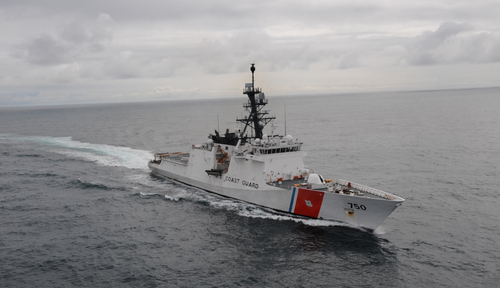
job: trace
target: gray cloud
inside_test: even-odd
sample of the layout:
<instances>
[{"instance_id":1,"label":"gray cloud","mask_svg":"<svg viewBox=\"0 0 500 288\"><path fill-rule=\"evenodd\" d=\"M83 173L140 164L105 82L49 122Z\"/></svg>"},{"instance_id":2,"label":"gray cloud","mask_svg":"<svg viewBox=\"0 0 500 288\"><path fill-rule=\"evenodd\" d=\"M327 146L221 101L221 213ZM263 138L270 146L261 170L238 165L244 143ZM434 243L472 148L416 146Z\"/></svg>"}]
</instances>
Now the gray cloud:
<instances>
[{"instance_id":1,"label":"gray cloud","mask_svg":"<svg viewBox=\"0 0 500 288\"><path fill-rule=\"evenodd\" d=\"M382 1L337 1L261 0L249 2L225 0L206 1L192 0L175 1L149 0L138 1L132 0L96 0L76 1L54 0L49 1L31 0L19 0L15 1L2 1L0 6L15 12L15 17L26 18L36 14L48 17L67 15L71 17L85 18L89 19L100 13L107 13L120 23L141 22L161 22L172 27L203 27L203 29L221 30L229 28L236 29L257 29L283 24L314 28L326 26L341 28L360 26L375 26L383 24L390 25L395 23L421 21L438 23L446 19L458 22L485 21L493 21L497 18L500 7L500 2L491 0L480 0L472 2L465 0L448 1L444 0L422 0L417 2L405 3L396 0Z\"/></svg>"},{"instance_id":2,"label":"gray cloud","mask_svg":"<svg viewBox=\"0 0 500 288\"><path fill-rule=\"evenodd\" d=\"M65 43L61 43L59 40L48 34L44 33L37 37L15 47L12 55L18 58L23 59L32 64L43 65L54 65L68 62L70 60L69 53L71 50Z\"/></svg>"},{"instance_id":3,"label":"gray cloud","mask_svg":"<svg viewBox=\"0 0 500 288\"><path fill-rule=\"evenodd\" d=\"M343 56L342 57L338 66L339 69L344 70L342 69L347 69L356 68L360 66L358 59L358 55L357 53L349 52L351 53L347 53Z\"/></svg>"},{"instance_id":4,"label":"gray cloud","mask_svg":"<svg viewBox=\"0 0 500 288\"><path fill-rule=\"evenodd\" d=\"M54 35L47 33L43 33L20 44L15 45L10 54L15 57L36 65L55 65L73 62L80 56L90 53L95 53L103 51L107 43L110 43L112 36L111 32L106 27L108 23L112 21L108 14L101 14L96 22L92 27L85 27L80 23L73 22Z\"/></svg>"},{"instance_id":5,"label":"gray cloud","mask_svg":"<svg viewBox=\"0 0 500 288\"><path fill-rule=\"evenodd\" d=\"M248 63L256 61L259 71L274 76L272 83L287 93L323 93L380 87L403 90L434 84L436 89L446 82L446 88L479 84L490 86L500 85L495 75L500 61L499 1L487 0L423 0L411 3L394 0L384 1L338 1L260 0L249 2L222 0L208 1L112 0L62 1L19 0L0 2L0 24L3 32L0 43L0 95L26 88L33 97L47 101L74 98L68 96L78 94L81 100L106 98L110 90L117 99L133 100L138 95L180 95L192 97L206 97L205 88L219 97L231 90L226 84L236 82L248 71ZM472 66L483 75L481 79L470 71ZM428 75L444 75L442 80L430 79ZM61 98L50 93L62 93Z\"/></svg>"},{"instance_id":6,"label":"gray cloud","mask_svg":"<svg viewBox=\"0 0 500 288\"><path fill-rule=\"evenodd\" d=\"M444 22L434 31L425 31L420 35L411 40L407 46L408 52L406 59L410 65L454 64L463 62L474 63L484 63L500 61L500 53L497 51L500 46L500 38L498 33L490 33L478 31L471 25L467 23L460 24L452 22Z\"/></svg>"}]
</instances>

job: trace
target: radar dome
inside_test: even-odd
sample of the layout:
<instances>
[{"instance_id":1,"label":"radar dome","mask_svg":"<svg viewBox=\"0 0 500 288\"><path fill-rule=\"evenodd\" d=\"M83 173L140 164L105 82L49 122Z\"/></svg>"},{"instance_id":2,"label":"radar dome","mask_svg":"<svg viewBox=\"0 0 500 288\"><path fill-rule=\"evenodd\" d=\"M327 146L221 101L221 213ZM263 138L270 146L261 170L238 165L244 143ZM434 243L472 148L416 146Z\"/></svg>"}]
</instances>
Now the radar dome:
<instances>
[{"instance_id":1,"label":"radar dome","mask_svg":"<svg viewBox=\"0 0 500 288\"><path fill-rule=\"evenodd\" d=\"M310 173L308 180L308 184L324 184L324 180L322 176L318 174L313 174L315 173L311 174Z\"/></svg>"}]
</instances>

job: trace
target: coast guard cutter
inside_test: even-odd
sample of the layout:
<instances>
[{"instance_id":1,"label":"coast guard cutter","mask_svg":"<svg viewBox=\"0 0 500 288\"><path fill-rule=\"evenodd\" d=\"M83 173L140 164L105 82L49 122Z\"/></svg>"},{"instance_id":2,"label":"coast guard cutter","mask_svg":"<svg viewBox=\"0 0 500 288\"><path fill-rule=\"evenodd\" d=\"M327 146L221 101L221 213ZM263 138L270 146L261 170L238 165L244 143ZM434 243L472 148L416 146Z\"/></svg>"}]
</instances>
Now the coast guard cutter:
<instances>
[{"instance_id":1,"label":"coast guard cutter","mask_svg":"<svg viewBox=\"0 0 500 288\"><path fill-rule=\"evenodd\" d=\"M403 203L404 199L389 193L344 180L333 181L311 171L303 164L303 158L307 153L301 149L303 143L289 135L263 135L263 128L275 118L262 109L268 102L262 90L254 85L255 67L253 63L250 69L252 73L252 83L246 83L243 93L248 96L248 102L243 106L250 111L248 116L237 120L244 125L243 130L238 129L233 132L220 133L216 130L205 143L192 146L189 152L157 153L148 165L153 173L215 193L277 210L314 218L346 222L352 225L373 231L399 206Z\"/></svg>"}]
</instances>

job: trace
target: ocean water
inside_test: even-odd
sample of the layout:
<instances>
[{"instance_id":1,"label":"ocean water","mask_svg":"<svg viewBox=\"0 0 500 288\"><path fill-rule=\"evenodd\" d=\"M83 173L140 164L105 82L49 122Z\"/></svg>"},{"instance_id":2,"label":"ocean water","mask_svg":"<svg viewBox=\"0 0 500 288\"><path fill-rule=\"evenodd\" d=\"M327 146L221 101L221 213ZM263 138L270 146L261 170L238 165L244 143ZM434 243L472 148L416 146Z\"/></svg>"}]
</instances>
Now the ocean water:
<instances>
[{"instance_id":1,"label":"ocean water","mask_svg":"<svg viewBox=\"0 0 500 288\"><path fill-rule=\"evenodd\" d=\"M53 107L0 108L0 287L407 287L498 287L500 279L500 200L500 88L482 89L293 97L269 97L269 110L278 117L273 128L299 138L308 154L306 165L328 178L349 180L399 195L407 200L372 234L342 223L299 218L223 197L151 175L146 166L154 152L188 151L191 144L202 143L214 129L237 128L235 119L243 115L244 95L236 99Z\"/></svg>"}]
</instances>

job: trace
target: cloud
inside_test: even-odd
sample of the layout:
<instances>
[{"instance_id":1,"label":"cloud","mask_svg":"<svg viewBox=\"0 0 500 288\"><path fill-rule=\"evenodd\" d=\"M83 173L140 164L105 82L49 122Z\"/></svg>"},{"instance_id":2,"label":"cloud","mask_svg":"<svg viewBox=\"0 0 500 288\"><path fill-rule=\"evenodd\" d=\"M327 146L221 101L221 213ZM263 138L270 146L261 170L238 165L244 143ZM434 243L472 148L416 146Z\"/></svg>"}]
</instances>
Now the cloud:
<instances>
[{"instance_id":1,"label":"cloud","mask_svg":"<svg viewBox=\"0 0 500 288\"><path fill-rule=\"evenodd\" d=\"M410 40L406 46L408 53L405 59L409 65L428 65L466 63L481 63L496 62L500 61L500 38L498 33L492 32L484 32L476 30L473 26L467 23L444 22L434 31L426 31Z\"/></svg>"},{"instance_id":2,"label":"cloud","mask_svg":"<svg viewBox=\"0 0 500 288\"><path fill-rule=\"evenodd\" d=\"M192 94L195 92L199 91L199 88L192 88L184 90L185 89L176 89L171 86L160 86L154 88L154 91L145 93L142 94L145 95L152 96L153 99L161 99L170 98L174 95L181 95Z\"/></svg>"},{"instance_id":3,"label":"cloud","mask_svg":"<svg viewBox=\"0 0 500 288\"><path fill-rule=\"evenodd\" d=\"M90 53L97 53L105 50L105 45L111 42L112 34L107 28L108 24L112 21L108 14L100 14L96 22L90 27L85 27L80 23L72 23L66 26L54 36L48 33L42 33L35 37L27 40L20 44L14 46L11 52L12 56L26 61L31 64L46 66L56 65L70 63L76 60L80 57Z\"/></svg>"},{"instance_id":4,"label":"cloud","mask_svg":"<svg viewBox=\"0 0 500 288\"><path fill-rule=\"evenodd\" d=\"M71 50L68 46L62 43L49 34L43 33L37 37L17 46L11 55L24 60L32 64L41 65L55 65L65 63L69 61L69 53Z\"/></svg>"},{"instance_id":5,"label":"cloud","mask_svg":"<svg viewBox=\"0 0 500 288\"><path fill-rule=\"evenodd\" d=\"M255 62L273 90L282 93L330 93L347 86L351 90L379 87L390 89L411 89L432 83L451 83L446 88L458 86L499 86L495 74L500 61L499 19L496 12L500 7L500 1L482 0L472 2L464 0L422 0L417 2L348 0L331 1L325 0L300 1L296 0L258 0L250 2L237 2L228 0L200 1L123 0L51 1L21 0L0 2L0 24L3 32L0 42L0 93L41 91L35 97L49 101L52 93L70 95L81 93L81 100L123 95L112 99L131 99L143 93L152 97L209 97L206 91L211 90L216 97L232 95L248 72L248 63ZM163 87L150 94L152 87Z\"/></svg>"},{"instance_id":6,"label":"cloud","mask_svg":"<svg viewBox=\"0 0 500 288\"><path fill-rule=\"evenodd\" d=\"M358 61L358 57L357 53L350 52L343 55L338 66L338 69L342 69L340 70L354 68L361 66L360 65Z\"/></svg>"},{"instance_id":7,"label":"cloud","mask_svg":"<svg viewBox=\"0 0 500 288\"><path fill-rule=\"evenodd\" d=\"M134 78L139 77L142 73L141 69L139 69L145 65L141 65L141 59L137 56L131 51L123 51L117 55L105 61L103 67L103 71L107 77L118 79Z\"/></svg>"}]
</instances>

